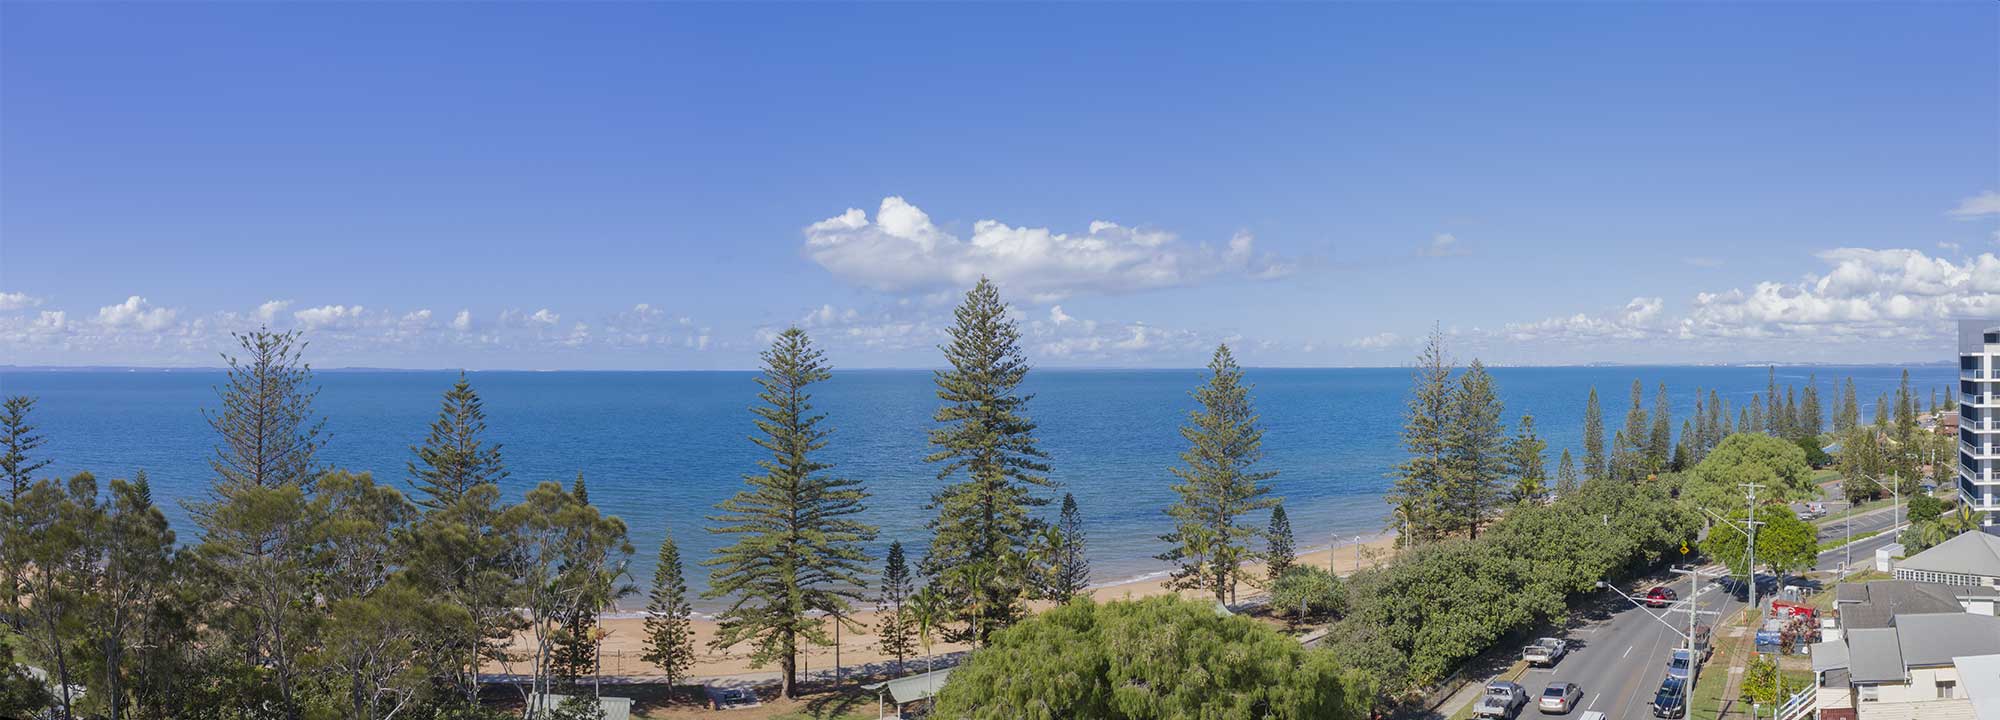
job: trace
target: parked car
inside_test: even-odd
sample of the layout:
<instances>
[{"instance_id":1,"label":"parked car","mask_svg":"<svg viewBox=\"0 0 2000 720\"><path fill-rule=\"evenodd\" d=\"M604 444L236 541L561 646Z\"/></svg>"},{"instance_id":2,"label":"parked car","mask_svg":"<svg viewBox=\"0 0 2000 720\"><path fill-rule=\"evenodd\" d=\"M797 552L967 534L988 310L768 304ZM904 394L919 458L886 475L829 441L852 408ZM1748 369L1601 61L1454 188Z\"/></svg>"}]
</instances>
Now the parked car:
<instances>
[{"instance_id":1,"label":"parked car","mask_svg":"<svg viewBox=\"0 0 2000 720\"><path fill-rule=\"evenodd\" d=\"M1581 698L1582 693L1580 687L1574 683L1564 682L1549 685L1544 691L1538 700L1538 708L1544 713L1564 714L1573 709Z\"/></svg>"},{"instance_id":2,"label":"parked car","mask_svg":"<svg viewBox=\"0 0 2000 720\"><path fill-rule=\"evenodd\" d=\"M1649 591L1646 596L1646 606L1656 608L1663 608L1669 606L1679 598L1673 589L1666 586L1656 586Z\"/></svg>"},{"instance_id":3,"label":"parked car","mask_svg":"<svg viewBox=\"0 0 2000 720\"><path fill-rule=\"evenodd\" d=\"M1528 699L1523 686L1510 681L1495 681L1488 684L1474 710L1474 718L1499 718L1505 720L1513 720L1525 706Z\"/></svg>"},{"instance_id":4,"label":"parked car","mask_svg":"<svg viewBox=\"0 0 2000 720\"><path fill-rule=\"evenodd\" d=\"M1651 706L1653 714L1656 718L1680 718L1686 715L1685 679L1668 677L1663 682Z\"/></svg>"},{"instance_id":5,"label":"parked car","mask_svg":"<svg viewBox=\"0 0 2000 720\"><path fill-rule=\"evenodd\" d=\"M1558 638L1546 637L1537 640L1523 648L1522 659L1530 665L1546 667L1554 666L1566 653L1566 641Z\"/></svg>"},{"instance_id":6,"label":"parked car","mask_svg":"<svg viewBox=\"0 0 2000 720\"><path fill-rule=\"evenodd\" d=\"M1608 720L1608 717L1604 711L1593 711L1587 711L1577 720Z\"/></svg>"},{"instance_id":7,"label":"parked car","mask_svg":"<svg viewBox=\"0 0 2000 720\"><path fill-rule=\"evenodd\" d=\"M1694 653L1685 648L1679 648L1672 651L1669 661L1667 671L1667 677L1686 679L1699 673L1699 663L1694 657Z\"/></svg>"}]
</instances>

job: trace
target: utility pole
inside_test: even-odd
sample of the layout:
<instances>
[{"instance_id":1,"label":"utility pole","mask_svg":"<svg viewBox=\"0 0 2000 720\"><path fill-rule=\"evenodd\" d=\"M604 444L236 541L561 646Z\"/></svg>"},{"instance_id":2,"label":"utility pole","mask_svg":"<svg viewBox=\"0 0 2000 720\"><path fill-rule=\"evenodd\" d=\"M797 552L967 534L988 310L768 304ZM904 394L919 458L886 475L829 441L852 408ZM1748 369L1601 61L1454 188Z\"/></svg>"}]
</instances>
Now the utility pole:
<instances>
[{"instance_id":1,"label":"utility pole","mask_svg":"<svg viewBox=\"0 0 2000 720\"><path fill-rule=\"evenodd\" d=\"M1739 485L1748 489L1749 512L1745 522L1747 529L1747 573L1750 582L1748 596L1753 621L1761 619L1761 609L1758 603L1758 594L1755 547L1757 526L1763 524L1755 519L1755 513L1757 509L1756 494L1761 485L1753 483ZM1753 632L1756 627L1753 622Z\"/></svg>"},{"instance_id":2,"label":"utility pole","mask_svg":"<svg viewBox=\"0 0 2000 720\"><path fill-rule=\"evenodd\" d=\"M1700 592L1699 581L1701 576L1699 570L1691 565L1687 569L1671 568L1672 573L1689 575L1691 579L1690 593L1686 602L1689 615L1688 630L1685 636L1689 655L1689 678L1684 694L1690 710L1695 686L1700 672L1701 652L1695 641L1697 634L1697 620L1700 615L1711 614L1719 614L1719 611L1701 611L1699 601Z\"/></svg>"}]
</instances>

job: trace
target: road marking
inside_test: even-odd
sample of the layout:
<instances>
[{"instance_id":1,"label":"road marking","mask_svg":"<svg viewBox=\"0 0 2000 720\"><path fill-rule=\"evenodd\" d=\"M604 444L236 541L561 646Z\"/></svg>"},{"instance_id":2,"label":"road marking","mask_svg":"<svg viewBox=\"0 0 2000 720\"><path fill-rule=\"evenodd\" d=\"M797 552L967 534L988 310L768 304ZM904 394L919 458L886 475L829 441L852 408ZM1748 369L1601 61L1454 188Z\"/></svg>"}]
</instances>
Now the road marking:
<instances>
[{"instance_id":1,"label":"road marking","mask_svg":"<svg viewBox=\"0 0 2000 720\"><path fill-rule=\"evenodd\" d=\"M1621 659L1625 657L1629 657L1632 650L1635 646L1630 646L1627 650L1622 656L1621 654Z\"/></svg>"},{"instance_id":2,"label":"road marking","mask_svg":"<svg viewBox=\"0 0 2000 720\"><path fill-rule=\"evenodd\" d=\"M1586 707L1586 711L1594 709L1597 700L1599 696L1597 695L1593 695L1590 704Z\"/></svg>"}]
</instances>

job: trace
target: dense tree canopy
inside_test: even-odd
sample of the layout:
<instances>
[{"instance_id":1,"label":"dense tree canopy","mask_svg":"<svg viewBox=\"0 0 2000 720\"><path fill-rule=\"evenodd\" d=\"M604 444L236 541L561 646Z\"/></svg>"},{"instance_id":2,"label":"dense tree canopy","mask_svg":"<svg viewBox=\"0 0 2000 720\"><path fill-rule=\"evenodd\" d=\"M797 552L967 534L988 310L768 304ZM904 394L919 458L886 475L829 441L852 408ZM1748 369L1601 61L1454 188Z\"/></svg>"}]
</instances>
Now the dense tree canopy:
<instances>
[{"instance_id":1,"label":"dense tree canopy","mask_svg":"<svg viewBox=\"0 0 2000 720\"><path fill-rule=\"evenodd\" d=\"M1365 718L1373 688L1361 674L1341 667L1326 652L1305 649L1298 642L1248 618L1219 614L1212 605L1165 596L1099 604L1083 598L1043 613L998 634L954 672L939 696L936 716L958 718L1151 720L1172 718L1341 720Z\"/></svg>"},{"instance_id":2,"label":"dense tree canopy","mask_svg":"<svg viewBox=\"0 0 2000 720\"><path fill-rule=\"evenodd\" d=\"M1683 497L1702 509L1723 514L1747 506L1745 484L1760 484L1757 493L1760 500L1778 501L1810 498L1815 491L1805 453L1793 442L1758 433L1739 433L1727 437L1690 473L1682 490Z\"/></svg>"}]
</instances>

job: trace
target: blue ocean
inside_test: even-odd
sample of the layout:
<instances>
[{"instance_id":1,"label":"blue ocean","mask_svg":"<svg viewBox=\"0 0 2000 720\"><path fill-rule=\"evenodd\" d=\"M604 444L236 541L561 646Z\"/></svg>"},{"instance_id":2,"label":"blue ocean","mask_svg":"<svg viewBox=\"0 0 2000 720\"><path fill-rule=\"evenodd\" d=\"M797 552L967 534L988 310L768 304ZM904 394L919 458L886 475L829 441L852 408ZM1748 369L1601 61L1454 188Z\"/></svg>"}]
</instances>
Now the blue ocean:
<instances>
[{"instance_id":1,"label":"blue ocean","mask_svg":"<svg viewBox=\"0 0 2000 720\"><path fill-rule=\"evenodd\" d=\"M693 564L726 541L704 531L713 505L738 490L761 453L748 439L756 387L750 372L476 372L469 377L486 402L492 440L503 444L511 499L536 482L586 476L593 502L626 521L637 549L631 573L642 584L652 577L651 559L664 530L671 529L690 561L690 584L705 587L706 571ZM1030 414L1062 492L1073 492L1085 517L1095 582L1108 583L1159 572L1172 479L1168 471L1185 445L1177 431L1194 405L1189 393L1204 379L1202 370L1036 370L1029 375ZM1318 547L1383 530L1388 473L1402 457L1398 436L1411 374L1404 368L1372 369L1252 369L1247 372L1265 430L1265 458L1303 547ZM186 543L196 540L181 503L206 492L215 440L200 411L220 406L214 390L224 376L213 370L0 370L0 393L38 397L34 419L47 439L48 474L89 470L102 478L126 477L143 468ZM871 494L866 520L880 527L882 548L893 538L919 554L928 541L926 504L941 482L923 458L937 400L929 370L837 371L814 398L834 431L824 455L842 476L863 480ZM1599 389L1609 430L1621 423L1634 379L1644 382L1648 409L1657 383L1668 384L1676 428L1694 407L1697 388L1715 390L1737 407L1765 388L1765 367L1616 367L1495 368L1510 425L1530 413L1550 447L1550 471L1565 447L1580 456L1581 421L1589 389ZM330 435L322 461L406 486L406 464L456 372L320 371L318 405ZM1803 386L1813 376L1831 413L1843 378L1855 379L1865 419L1877 394L1894 391L1899 367L1778 368L1778 383ZM1955 382L1952 366L1912 367L1912 381L1921 402Z\"/></svg>"}]
</instances>

